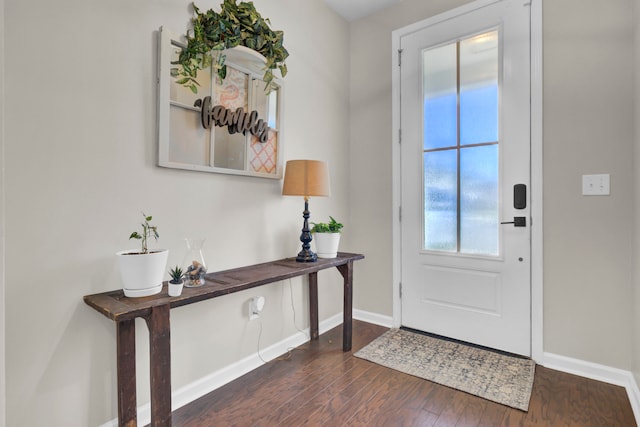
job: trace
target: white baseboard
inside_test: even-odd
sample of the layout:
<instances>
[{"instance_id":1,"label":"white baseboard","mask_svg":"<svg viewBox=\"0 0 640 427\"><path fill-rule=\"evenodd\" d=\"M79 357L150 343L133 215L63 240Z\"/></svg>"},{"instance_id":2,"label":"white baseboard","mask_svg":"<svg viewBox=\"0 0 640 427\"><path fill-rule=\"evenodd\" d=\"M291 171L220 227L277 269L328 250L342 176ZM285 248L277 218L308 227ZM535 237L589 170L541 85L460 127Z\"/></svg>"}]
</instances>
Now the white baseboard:
<instances>
[{"instance_id":1,"label":"white baseboard","mask_svg":"<svg viewBox=\"0 0 640 427\"><path fill-rule=\"evenodd\" d=\"M264 364L263 359L269 361L287 352L289 348L300 346L309 340L309 327L302 333L297 333L260 351L260 355L254 353L235 363L225 367L172 392L172 410L175 410L234 380ZM343 320L343 314L341 312L319 323L319 333L321 334L341 324ZM137 411L138 425L146 425L150 423L150 402L140 406ZM117 418L99 426L102 427L118 427L118 422Z\"/></svg>"},{"instance_id":2,"label":"white baseboard","mask_svg":"<svg viewBox=\"0 0 640 427\"><path fill-rule=\"evenodd\" d=\"M354 309L353 312L353 318L362 321L386 327L391 328L393 324L393 318L390 316L386 316L375 313Z\"/></svg>"},{"instance_id":3,"label":"white baseboard","mask_svg":"<svg viewBox=\"0 0 640 427\"><path fill-rule=\"evenodd\" d=\"M640 391L634 376L631 372L602 365L550 353L544 353L544 363L541 364L548 368L615 385L621 386L626 389L637 424L640 425Z\"/></svg>"}]
</instances>

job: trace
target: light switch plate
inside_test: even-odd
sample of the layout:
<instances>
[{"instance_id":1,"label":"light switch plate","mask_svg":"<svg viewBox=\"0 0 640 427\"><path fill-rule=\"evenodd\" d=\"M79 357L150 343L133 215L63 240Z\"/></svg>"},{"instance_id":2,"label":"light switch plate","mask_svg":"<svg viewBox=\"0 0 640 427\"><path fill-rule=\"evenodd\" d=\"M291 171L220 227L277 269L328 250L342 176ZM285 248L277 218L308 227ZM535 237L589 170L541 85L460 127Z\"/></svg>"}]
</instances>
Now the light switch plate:
<instances>
[{"instance_id":1,"label":"light switch plate","mask_svg":"<svg viewBox=\"0 0 640 427\"><path fill-rule=\"evenodd\" d=\"M610 195L610 174L597 174L593 175L582 175L582 195Z\"/></svg>"}]
</instances>

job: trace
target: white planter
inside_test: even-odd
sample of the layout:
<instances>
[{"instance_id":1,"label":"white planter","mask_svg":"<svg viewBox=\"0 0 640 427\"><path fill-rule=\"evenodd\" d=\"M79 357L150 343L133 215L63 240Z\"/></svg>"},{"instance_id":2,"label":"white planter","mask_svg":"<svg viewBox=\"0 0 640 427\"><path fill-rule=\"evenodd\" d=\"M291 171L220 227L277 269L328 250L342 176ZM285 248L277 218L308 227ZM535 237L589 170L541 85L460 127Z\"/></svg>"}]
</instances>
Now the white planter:
<instances>
[{"instance_id":1,"label":"white planter","mask_svg":"<svg viewBox=\"0 0 640 427\"><path fill-rule=\"evenodd\" d=\"M175 284L170 282L168 284L168 295L171 296L180 296L183 289L184 283L182 280L179 284Z\"/></svg>"},{"instance_id":2,"label":"white planter","mask_svg":"<svg viewBox=\"0 0 640 427\"><path fill-rule=\"evenodd\" d=\"M315 242L315 252L319 258L335 258L337 255L341 233L313 233L313 242Z\"/></svg>"},{"instance_id":3,"label":"white planter","mask_svg":"<svg viewBox=\"0 0 640 427\"><path fill-rule=\"evenodd\" d=\"M168 250L159 250L146 254L138 254L135 249L123 251L116 253L119 268L123 285L124 294L128 297L139 297L153 295L159 293L162 289L162 281L168 256Z\"/></svg>"}]
</instances>

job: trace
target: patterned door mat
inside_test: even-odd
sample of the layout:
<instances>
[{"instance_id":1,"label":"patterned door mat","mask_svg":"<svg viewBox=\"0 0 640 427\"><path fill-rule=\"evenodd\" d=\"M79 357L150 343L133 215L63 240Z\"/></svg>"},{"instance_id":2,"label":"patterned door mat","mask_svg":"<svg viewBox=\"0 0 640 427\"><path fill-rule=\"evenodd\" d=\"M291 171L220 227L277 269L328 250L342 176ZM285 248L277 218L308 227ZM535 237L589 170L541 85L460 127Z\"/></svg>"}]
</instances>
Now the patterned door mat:
<instances>
[{"instance_id":1,"label":"patterned door mat","mask_svg":"<svg viewBox=\"0 0 640 427\"><path fill-rule=\"evenodd\" d=\"M389 368L459 390L502 404L524 411L528 410L535 370L535 362L530 359L512 356L456 342L398 329L391 329L353 355Z\"/></svg>"}]
</instances>

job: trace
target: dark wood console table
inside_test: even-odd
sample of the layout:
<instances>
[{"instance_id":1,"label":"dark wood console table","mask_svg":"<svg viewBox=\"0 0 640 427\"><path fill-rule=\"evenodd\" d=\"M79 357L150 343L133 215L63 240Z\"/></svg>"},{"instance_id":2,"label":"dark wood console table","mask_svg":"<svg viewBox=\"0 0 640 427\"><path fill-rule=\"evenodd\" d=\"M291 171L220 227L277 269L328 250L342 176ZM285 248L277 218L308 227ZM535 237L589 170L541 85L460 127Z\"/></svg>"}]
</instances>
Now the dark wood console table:
<instances>
[{"instance_id":1,"label":"dark wood console table","mask_svg":"<svg viewBox=\"0 0 640 427\"><path fill-rule=\"evenodd\" d=\"M207 274L205 285L194 288L184 288L180 297L168 297L166 285L161 293L149 297L133 298L125 297L122 290L84 296L84 302L103 315L116 322L117 356L118 418L120 427L136 427L137 423L135 328L135 318L143 318L149 330L150 349L151 427L171 427L171 363L170 340L170 309L299 276L309 275L310 335L312 340L319 339L317 271L336 267L344 278L343 333L343 351L350 351L352 342L352 298L353 262L364 258L362 254L339 253L337 258L323 259L310 263L301 263L292 258Z\"/></svg>"}]
</instances>

